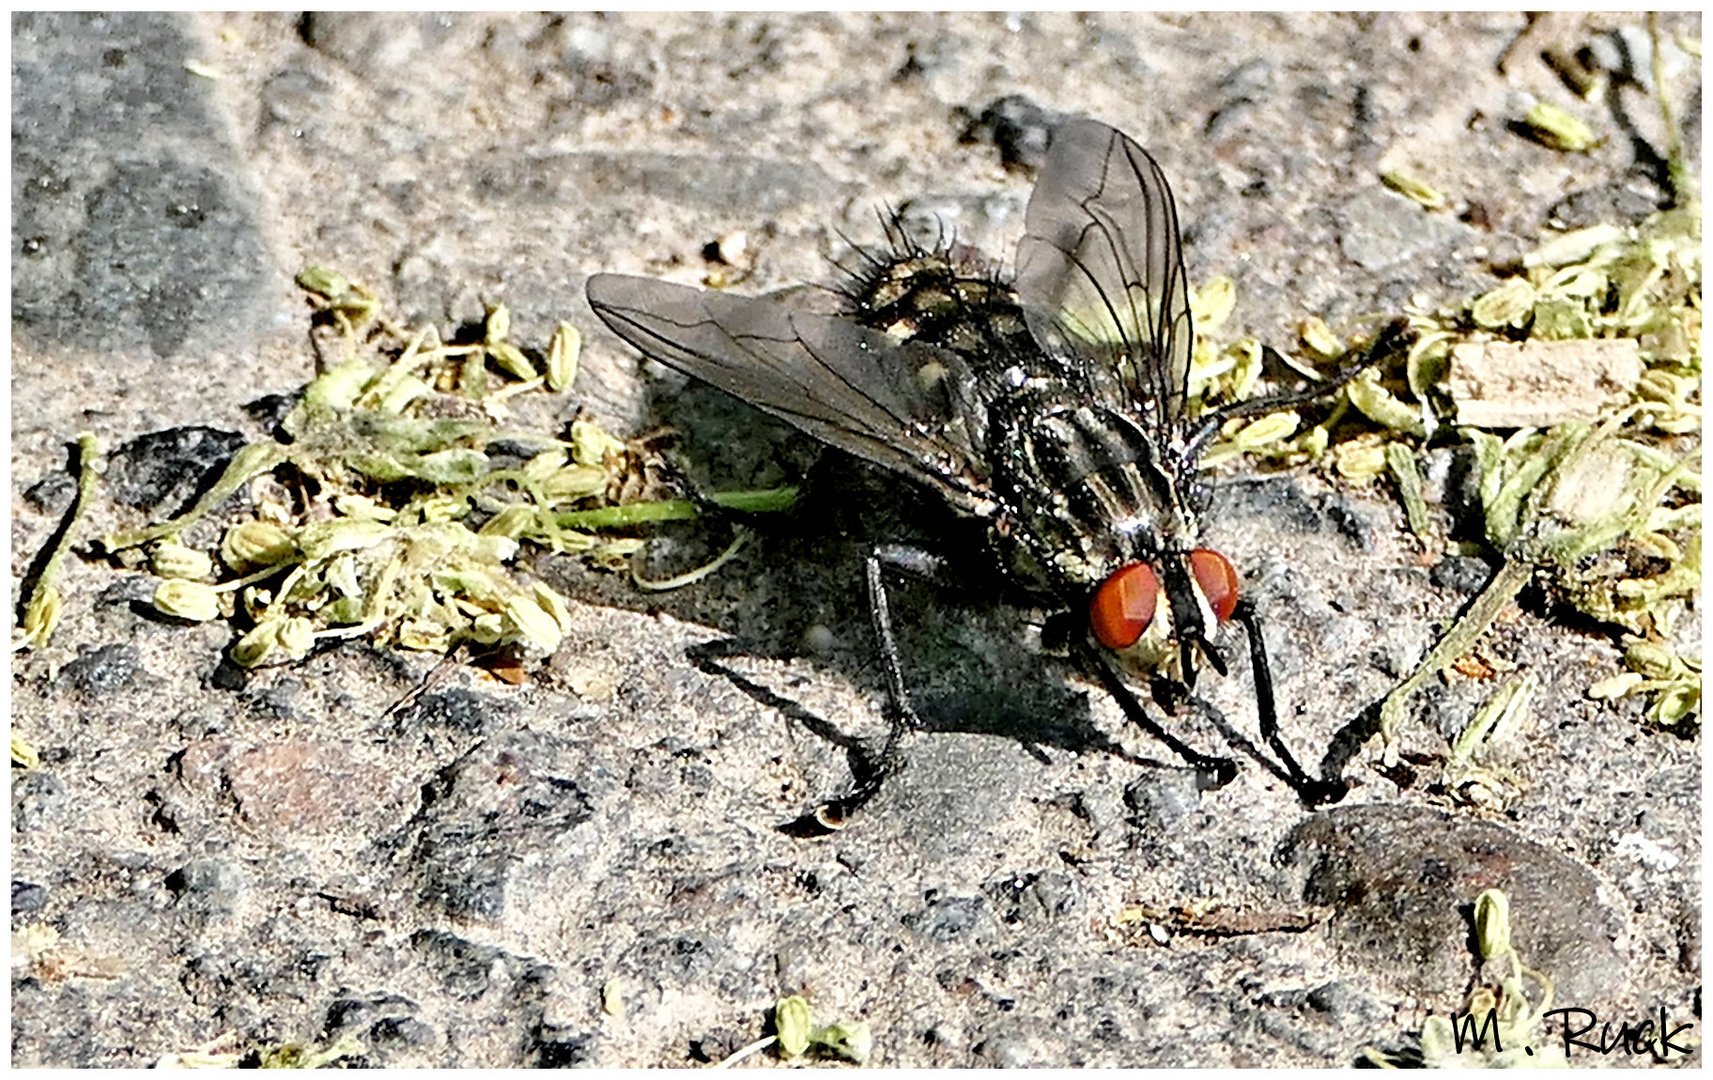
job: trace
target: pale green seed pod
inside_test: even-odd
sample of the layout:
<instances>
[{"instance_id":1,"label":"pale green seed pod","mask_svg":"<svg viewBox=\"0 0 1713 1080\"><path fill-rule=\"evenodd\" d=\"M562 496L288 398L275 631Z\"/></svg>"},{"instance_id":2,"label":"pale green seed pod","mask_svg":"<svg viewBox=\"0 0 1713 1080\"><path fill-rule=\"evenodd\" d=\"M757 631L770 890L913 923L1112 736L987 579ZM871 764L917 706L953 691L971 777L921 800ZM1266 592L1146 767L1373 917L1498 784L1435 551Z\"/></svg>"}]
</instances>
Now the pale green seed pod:
<instances>
[{"instance_id":1,"label":"pale green seed pod","mask_svg":"<svg viewBox=\"0 0 1713 1080\"><path fill-rule=\"evenodd\" d=\"M1594 147L1597 141L1594 132L1586 122L1558 107L1542 102L1532 107L1524 118L1524 123L1536 140L1551 148L1567 152L1584 152Z\"/></svg>"},{"instance_id":2,"label":"pale green seed pod","mask_svg":"<svg viewBox=\"0 0 1713 1080\"><path fill-rule=\"evenodd\" d=\"M550 342L545 376L547 387L556 392L563 392L571 386L577 373L581 344L581 335L577 328L569 322L559 322Z\"/></svg>"},{"instance_id":3,"label":"pale green seed pod","mask_svg":"<svg viewBox=\"0 0 1713 1080\"><path fill-rule=\"evenodd\" d=\"M219 617L219 595L213 587L204 583L179 579L169 579L161 582L154 595L153 605L157 611L175 618L196 622L209 621Z\"/></svg>"},{"instance_id":4,"label":"pale green seed pod","mask_svg":"<svg viewBox=\"0 0 1713 1080\"><path fill-rule=\"evenodd\" d=\"M302 530L299 536L299 544L306 558L321 559L341 551L358 550L372 546L388 538L395 530L385 523L350 519L339 519L311 524Z\"/></svg>"},{"instance_id":5,"label":"pale green seed pod","mask_svg":"<svg viewBox=\"0 0 1713 1080\"><path fill-rule=\"evenodd\" d=\"M622 455L625 451L625 444L607 433L596 424L588 421L573 421L572 428L573 460L580 465L601 467L608 457Z\"/></svg>"},{"instance_id":6,"label":"pale green seed pod","mask_svg":"<svg viewBox=\"0 0 1713 1080\"><path fill-rule=\"evenodd\" d=\"M608 482L607 472L600 467L585 465L570 465L556 471L542 484L542 493L549 503L573 502L599 494L606 489Z\"/></svg>"},{"instance_id":7,"label":"pale green seed pod","mask_svg":"<svg viewBox=\"0 0 1713 1080\"><path fill-rule=\"evenodd\" d=\"M810 1038L816 1045L858 1064L866 1063L872 1053L874 1041L871 1026L865 1021L840 1021L815 1029Z\"/></svg>"},{"instance_id":8,"label":"pale green seed pod","mask_svg":"<svg viewBox=\"0 0 1713 1080\"><path fill-rule=\"evenodd\" d=\"M278 646L294 660L308 654L314 644L315 638L314 626L308 618L294 615L281 621L275 635Z\"/></svg>"},{"instance_id":9,"label":"pale green seed pod","mask_svg":"<svg viewBox=\"0 0 1713 1080\"><path fill-rule=\"evenodd\" d=\"M1446 201L1444 194L1418 178L1399 170L1383 172L1381 176L1382 184L1416 202L1426 209L1433 210L1444 206Z\"/></svg>"},{"instance_id":10,"label":"pale green seed pod","mask_svg":"<svg viewBox=\"0 0 1713 1080\"><path fill-rule=\"evenodd\" d=\"M487 345L488 354L501 369L521 380L529 380L536 377L537 373L528 358L520 349L508 342L498 342Z\"/></svg>"},{"instance_id":11,"label":"pale green seed pod","mask_svg":"<svg viewBox=\"0 0 1713 1080\"><path fill-rule=\"evenodd\" d=\"M497 303L488 307L484 326L485 344L492 345L504 341L509 336L510 326L510 317L509 308L503 303Z\"/></svg>"},{"instance_id":12,"label":"pale green seed pod","mask_svg":"<svg viewBox=\"0 0 1713 1080\"><path fill-rule=\"evenodd\" d=\"M798 1057L806 1053L809 1045L810 1023L810 1009L806 1000L797 994L779 1000L775 1009L775 1027L781 1051L787 1057Z\"/></svg>"},{"instance_id":13,"label":"pale green seed pod","mask_svg":"<svg viewBox=\"0 0 1713 1080\"><path fill-rule=\"evenodd\" d=\"M1299 336L1305 348L1320 357L1328 359L1342 355L1345 350L1344 345L1320 317L1312 316L1303 320L1299 326Z\"/></svg>"},{"instance_id":14,"label":"pale green seed pod","mask_svg":"<svg viewBox=\"0 0 1713 1080\"><path fill-rule=\"evenodd\" d=\"M278 631L283 619L266 619L254 627L234 644L231 650L231 658L236 665L245 668L255 667L278 651Z\"/></svg>"},{"instance_id":15,"label":"pale green seed pod","mask_svg":"<svg viewBox=\"0 0 1713 1080\"><path fill-rule=\"evenodd\" d=\"M1244 450L1251 450L1290 438L1298 429L1300 422L1298 414L1291 409L1266 415L1244 427L1232 439L1233 444Z\"/></svg>"},{"instance_id":16,"label":"pale green seed pod","mask_svg":"<svg viewBox=\"0 0 1713 1080\"><path fill-rule=\"evenodd\" d=\"M234 570L241 573L256 568L278 564L295 557L296 548L289 535L277 525L262 520L252 520L235 524L227 530L220 547L221 560Z\"/></svg>"},{"instance_id":17,"label":"pale green seed pod","mask_svg":"<svg viewBox=\"0 0 1713 1080\"><path fill-rule=\"evenodd\" d=\"M540 581L532 583L532 592L538 604L547 611L563 634L569 634L572 624L571 615L565 601L555 590Z\"/></svg>"},{"instance_id":18,"label":"pale green seed pod","mask_svg":"<svg viewBox=\"0 0 1713 1080\"><path fill-rule=\"evenodd\" d=\"M195 580L206 578L213 572L212 558L205 552L185 546L174 541L164 541L156 547L151 556L151 568L156 575L163 578Z\"/></svg>"},{"instance_id":19,"label":"pale green seed pod","mask_svg":"<svg viewBox=\"0 0 1713 1080\"><path fill-rule=\"evenodd\" d=\"M1482 892L1475 901L1474 909L1477 943L1481 957L1486 960L1504 956L1512 951L1511 930L1509 915L1509 900L1505 893L1497 889L1489 889Z\"/></svg>"},{"instance_id":20,"label":"pale green seed pod","mask_svg":"<svg viewBox=\"0 0 1713 1080\"><path fill-rule=\"evenodd\" d=\"M1532 313L1536 298L1536 290L1525 278L1511 278L1479 298L1471 305L1471 316L1476 325L1484 329L1495 330L1522 326Z\"/></svg>"},{"instance_id":21,"label":"pale green seed pod","mask_svg":"<svg viewBox=\"0 0 1713 1080\"><path fill-rule=\"evenodd\" d=\"M505 602L505 612L509 621L516 629L518 635L532 650L544 654L550 654L557 650L563 638L559 624L552 613L539 602L534 595L518 594L507 598Z\"/></svg>"}]
</instances>

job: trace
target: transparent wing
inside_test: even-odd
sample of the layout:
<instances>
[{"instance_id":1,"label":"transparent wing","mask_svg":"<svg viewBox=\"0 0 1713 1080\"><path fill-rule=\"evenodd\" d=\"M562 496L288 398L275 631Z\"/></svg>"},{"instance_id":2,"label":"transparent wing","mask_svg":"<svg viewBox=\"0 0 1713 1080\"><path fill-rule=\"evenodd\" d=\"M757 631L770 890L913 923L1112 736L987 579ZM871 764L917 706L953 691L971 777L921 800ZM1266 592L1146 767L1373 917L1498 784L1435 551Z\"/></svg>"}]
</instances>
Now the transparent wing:
<instances>
[{"instance_id":1,"label":"transparent wing","mask_svg":"<svg viewBox=\"0 0 1713 1080\"><path fill-rule=\"evenodd\" d=\"M717 387L825 442L925 483L969 513L987 513L986 476L980 451L985 413L978 400L977 385L963 360L954 353L918 343L901 343L842 318L795 311L774 301L701 290L647 278L599 273L588 280L586 297L606 325L646 356Z\"/></svg>"},{"instance_id":2,"label":"transparent wing","mask_svg":"<svg viewBox=\"0 0 1713 1080\"><path fill-rule=\"evenodd\" d=\"M1090 367L1091 389L1117 409L1143 412L1163 446L1174 445L1181 434L1193 337L1177 217L1169 187L1158 165L1139 145L1118 131L1094 120L1078 119L1057 128L1028 206L1025 235L1019 245L1017 290L1032 336L1043 349L1079 358Z\"/></svg>"}]
</instances>

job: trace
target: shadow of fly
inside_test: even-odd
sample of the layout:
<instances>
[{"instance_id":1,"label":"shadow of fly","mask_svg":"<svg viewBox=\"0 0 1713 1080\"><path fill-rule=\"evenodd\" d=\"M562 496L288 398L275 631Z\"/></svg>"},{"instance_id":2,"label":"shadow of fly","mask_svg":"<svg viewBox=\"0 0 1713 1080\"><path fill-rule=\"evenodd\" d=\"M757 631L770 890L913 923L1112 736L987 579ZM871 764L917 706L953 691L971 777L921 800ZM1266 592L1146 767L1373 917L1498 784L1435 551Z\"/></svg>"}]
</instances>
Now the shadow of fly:
<instances>
[{"instance_id":1,"label":"shadow of fly","mask_svg":"<svg viewBox=\"0 0 1713 1080\"><path fill-rule=\"evenodd\" d=\"M1187 414L1193 331L1175 204L1159 165L1129 137L1097 121L1076 118L1056 129L1031 198L1010 282L944 244L926 250L889 227L892 250L855 275L846 315L811 314L768 299L728 295L640 277L600 274L588 280L587 299L608 327L645 355L728 393L814 437L933 490L957 513L986 522L992 556L1006 576L1055 612L1077 663L1114 697L1128 717L1198 770L1204 788L1223 787L1237 772L1234 760L1193 749L1152 717L1129 686L1147 655L1160 703L1170 713L1190 705L1200 662L1224 675L1228 663L1215 638L1227 622L1242 627L1253 669L1261 733L1280 761L1277 770L1309 807L1335 801L1346 792L1343 780L1308 777L1282 740L1259 620L1229 560L1198 542L1198 522L1209 492L1195 476L1202 451L1226 421L1324 397L1358 372L1397 332L1384 333L1361 361L1306 391L1227 405L1193 420ZM944 555L883 543L865 560L868 600L888 687L888 735L877 755L854 754L853 786L814 811L820 824L835 828L872 798L900 763L900 743L919 723L906 688L887 595L889 575L949 583L958 576Z\"/></svg>"}]
</instances>

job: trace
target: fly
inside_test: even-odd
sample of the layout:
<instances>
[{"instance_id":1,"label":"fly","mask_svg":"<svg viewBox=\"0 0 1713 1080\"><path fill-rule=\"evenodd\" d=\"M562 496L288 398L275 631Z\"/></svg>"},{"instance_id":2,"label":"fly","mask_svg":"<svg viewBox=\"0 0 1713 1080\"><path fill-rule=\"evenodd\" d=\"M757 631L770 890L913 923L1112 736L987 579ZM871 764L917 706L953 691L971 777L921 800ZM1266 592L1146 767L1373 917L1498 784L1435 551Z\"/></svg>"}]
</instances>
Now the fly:
<instances>
[{"instance_id":1,"label":"fly","mask_svg":"<svg viewBox=\"0 0 1713 1080\"><path fill-rule=\"evenodd\" d=\"M1228 664L1214 637L1226 622L1243 627L1254 674L1261 731L1294 791L1310 807L1342 798L1344 781L1308 777L1282 740L1259 620L1229 560L1199 543L1198 522L1209 493L1195 475L1201 453L1225 421L1323 397L1366 365L1366 361L1305 392L1226 405L1192 422L1186 411L1193 332L1175 204L1159 165L1133 140L1103 123L1079 118L1057 128L1028 205L1014 282L955 257L948 246L925 251L892 234L894 252L857 275L847 315L812 315L763 298L739 297L640 277L600 274L588 279L587 299L606 325L647 357L703 380L827 443L931 489L960 514L987 522L993 554L1010 577L1076 623L1070 641L1076 661L1111 693L1128 717L1221 787L1236 775L1234 760L1193 750L1152 718L1129 687L1126 661L1147 643L1175 642L1169 701L1190 701L1200 661L1224 675ZM920 725L905 688L885 582L895 572L942 582L950 577L945 559L917 548L880 544L865 561L869 603L888 686L888 737L877 758L857 765L852 789L817 810L820 822L834 828L873 797L898 765L904 733ZM1367 355L1376 357L1393 335L1384 333Z\"/></svg>"}]
</instances>

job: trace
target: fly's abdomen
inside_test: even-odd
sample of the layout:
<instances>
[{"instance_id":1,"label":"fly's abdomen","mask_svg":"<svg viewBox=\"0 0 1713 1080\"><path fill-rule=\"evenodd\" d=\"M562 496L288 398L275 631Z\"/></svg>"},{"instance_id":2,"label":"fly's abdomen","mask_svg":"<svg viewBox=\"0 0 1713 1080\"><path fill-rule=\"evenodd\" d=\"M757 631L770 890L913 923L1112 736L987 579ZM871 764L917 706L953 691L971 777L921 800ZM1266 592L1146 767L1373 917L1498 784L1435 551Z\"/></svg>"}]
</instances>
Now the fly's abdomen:
<instances>
[{"instance_id":1,"label":"fly's abdomen","mask_svg":"<svg viewBox=\"0 0 1713 1080\"><path fill-rule=\"evenodd\" d=\"M1010 411L1009 422L999 423L1001 454L995 470L995 485L1013 511L1016 539L1061 587L1091 588L1127 562L1155 559L1159 552L1193 543L1189 519L1182 513L1175 486L1151 440L1131 418L1093 405L1035 404Z\"/></svg>"}]
</instances>

